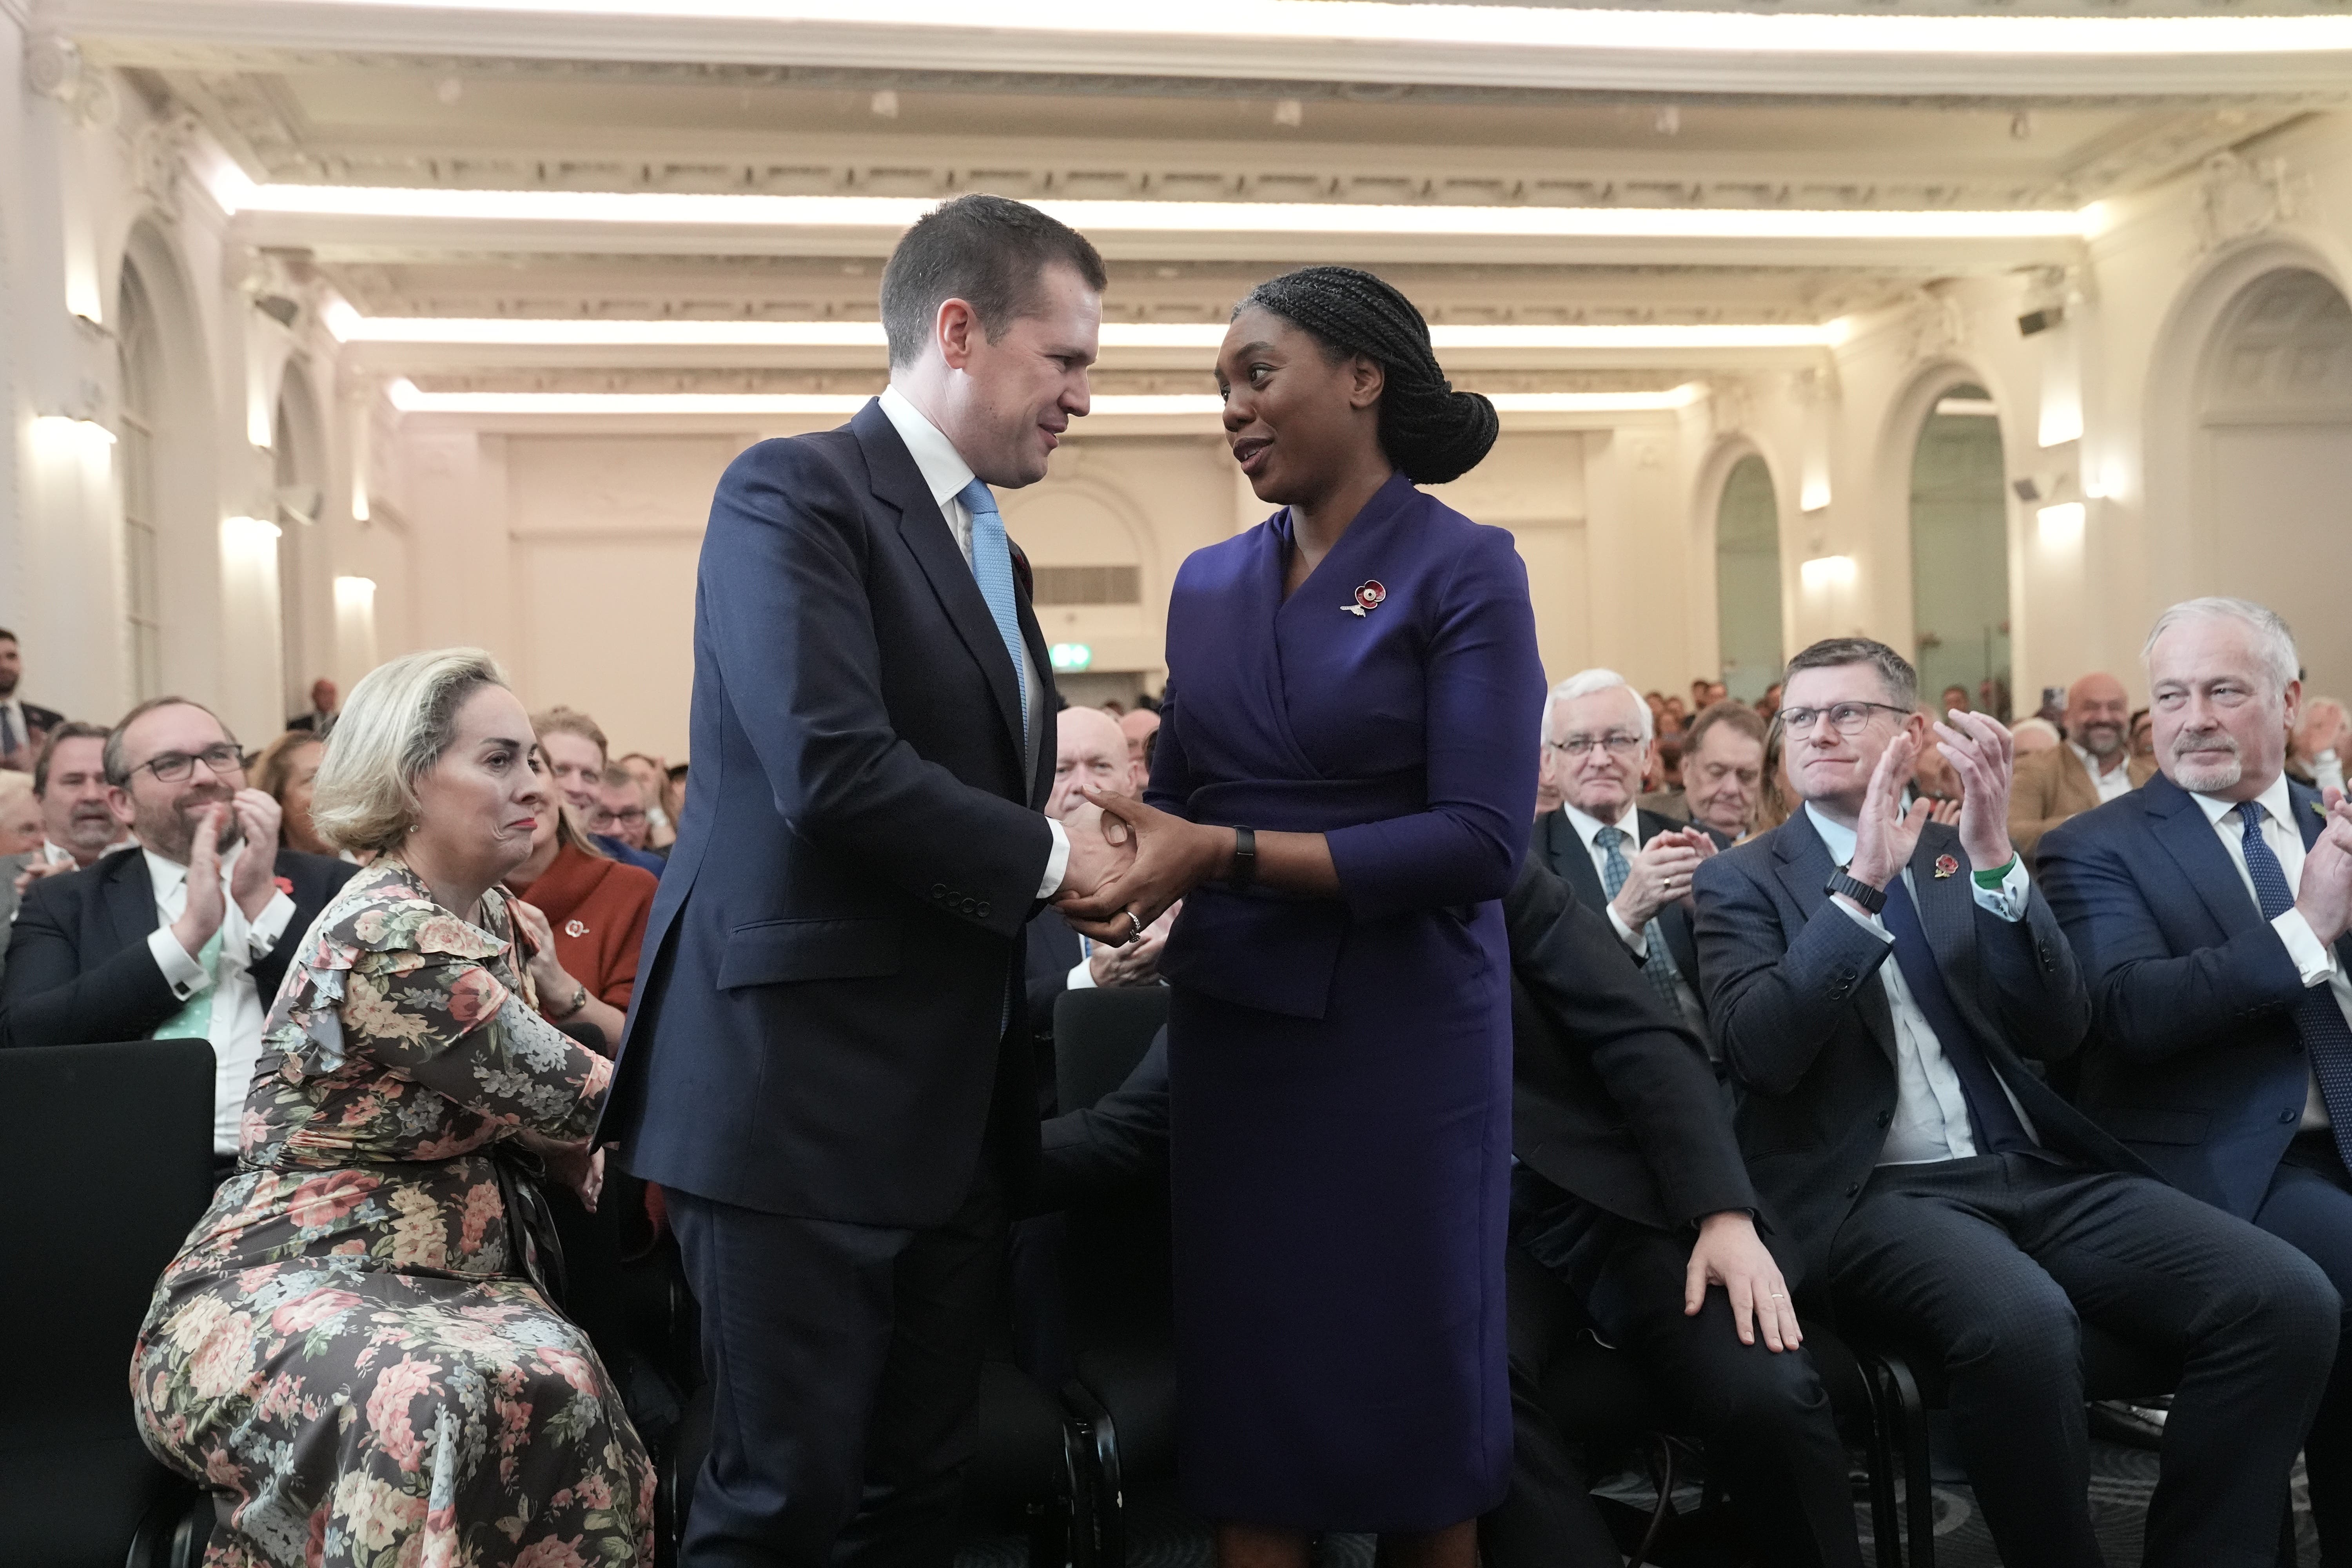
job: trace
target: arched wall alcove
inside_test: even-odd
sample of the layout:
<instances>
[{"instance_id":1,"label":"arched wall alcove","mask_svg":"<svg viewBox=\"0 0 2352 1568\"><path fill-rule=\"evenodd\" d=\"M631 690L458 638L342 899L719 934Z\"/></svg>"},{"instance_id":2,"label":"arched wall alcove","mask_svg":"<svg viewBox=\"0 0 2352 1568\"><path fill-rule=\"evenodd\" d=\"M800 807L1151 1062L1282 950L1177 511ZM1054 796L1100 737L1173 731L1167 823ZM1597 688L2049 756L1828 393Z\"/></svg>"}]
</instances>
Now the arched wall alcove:
<instances>
[{"instance_id":1,"label":"arched wall alcove","mask_svg":"<svg viewBox=\"0 0 2352 1568\"><path fill-rule=\"evenodd\" d=\"M323 418L314 384L301 358L287 361L273 407L272 459L278 543L278 568L281 643L282 704L289 713L307 710L310 683L332 667L333 636L328 542L323 534L327 470Z\"/></svg>"},{"instance_id":2,"label":"arched wall alcove","mask_svg":"<svg viewBox=\"0 0 2352 1568\"><path fill-rule=\"evenodd\" d=\"M2340 586L2352 498L2352 302L2335 279L2310 266L2284 265L2268 269L2242 284L2221 311L2197 366L2189 455L2192 465L2189 555L2200 564L2199 591L2253 598L2279 612L2294 630L2310 686L2332 694L2352 689L2352 624L2343 613Z\"/></svg>"},{"instance_id":3,"label":"arched wall alcove","mask_svg":"<svg viewBox=\"0 0 2352 1568\"><path fill-rule=\"evenodd\" d=\"M2019 535L2003 462L2012 412L1983 368L1954 356L1922 368L1889 407L1878 443L1879 494L1888 499L1888 516L1879 534L1889 558L1880 563L1879 603L1897 605L1898 613L1884 616L1878 633L1918 666L1922 698L1932 702L1948 685L1963 685L1979 703L1990 680L1990 708L2007 712L2019 583Z\"/></svg>"},{"instance_id":4,"label":"arched wall alcove","mask_svg":"<svg viewBox=\"0 0 2352 1568\"><path fill-rule=\"evenodd\" d=\"M1701 494L1711 496L1711 548L1716 590L1716 619L1720 675L1732 697L1752 703L1777 678L1786 657L1787 611L1778 485L1767 458L1750 442L1727 442L1709 462L1712 482Z\"/></svg>"},{"instance_id":5,"label":"arched wall alcove","mask_svg":"<svg viewBox=\"0 0 2352 1568\"><path fill-rule=\"evenodd\" d=\"M127 704L176 687L206 691L213 686L218 628L199 616L198 607L213 603L220 568L211 448L212 384L193 293L173 247L155 222L142 217L128 229L113 296L120 374L116 458L121 482L122 579L117 611L124 634Z\"/></svg>"}]
</instances>

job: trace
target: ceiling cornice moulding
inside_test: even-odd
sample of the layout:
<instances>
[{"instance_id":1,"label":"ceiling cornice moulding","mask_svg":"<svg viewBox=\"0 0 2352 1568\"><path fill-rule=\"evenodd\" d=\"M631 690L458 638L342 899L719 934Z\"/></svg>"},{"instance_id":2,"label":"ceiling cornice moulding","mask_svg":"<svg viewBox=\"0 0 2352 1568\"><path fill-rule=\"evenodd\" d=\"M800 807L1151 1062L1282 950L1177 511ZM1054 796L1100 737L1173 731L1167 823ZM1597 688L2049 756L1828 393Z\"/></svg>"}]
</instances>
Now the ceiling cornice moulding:
<instances>
[{"instance_id":1,"label":"ceiling cornice moulding","mask_svg":"<svg viewBox=\"0 0 2352 1568\"><path fill-rule=\"evenodd\" d=\"M813 0L809 3L604 5L412 4L394 0L49 0L41 21L103 51L115 64L198 64L175 49L227 49L263 58L386 55L447 57L455 37L475 57L1286 79L1685 94L1940 95L1997 99L2340 92L2352 74L2352 16L2334 14L2143 16L1731 13L1359 5L1347 0L1199 0L1181 11L1102 6L1080 25L1037 26L1035 8L1002 0Z\"/></svg>"}]
</instances>

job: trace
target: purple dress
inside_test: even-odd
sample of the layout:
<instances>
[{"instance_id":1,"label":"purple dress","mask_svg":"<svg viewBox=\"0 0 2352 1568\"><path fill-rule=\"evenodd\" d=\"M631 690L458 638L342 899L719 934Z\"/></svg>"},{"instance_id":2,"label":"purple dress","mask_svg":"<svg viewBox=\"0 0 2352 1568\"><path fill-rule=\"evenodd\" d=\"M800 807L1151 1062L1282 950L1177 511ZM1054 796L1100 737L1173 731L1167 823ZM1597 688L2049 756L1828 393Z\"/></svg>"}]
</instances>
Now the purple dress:
<instances>
[{"instance_id":1,"label":"purple dress","mask_svg":"<svg viewBox=\"0 0 2352 1568\"><path fill-rule=\"evenodd\" d=\"M1175 924L1161 965L1173 990L1170 1043L1181 1484L1189 1505L1211 1519L1309 1531L1422 1531L1472 1519L1502 1500L1511 1452L1503 1270L1511 1117L1508 959L1499 908L1528 842L1543 684L1524 568L1506 531L1475 524L1396 477L1379 491L1302 586L1284 601L1289 513L1187 559L1169 611L1169 691L1148 799L1198 822L1328 834L1342 892L1336 900L1196 889Z\"/></svg>"}]
</instances>

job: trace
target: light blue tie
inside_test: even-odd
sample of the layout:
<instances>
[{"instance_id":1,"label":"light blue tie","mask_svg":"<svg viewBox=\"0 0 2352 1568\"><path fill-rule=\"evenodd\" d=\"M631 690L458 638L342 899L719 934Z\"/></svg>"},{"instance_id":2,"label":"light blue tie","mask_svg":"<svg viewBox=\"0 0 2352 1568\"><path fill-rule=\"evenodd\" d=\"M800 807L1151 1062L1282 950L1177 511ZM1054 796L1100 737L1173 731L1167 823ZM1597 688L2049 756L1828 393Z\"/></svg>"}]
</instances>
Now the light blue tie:
<instances>
[{"instance_id":1,"label":"light blue tie","mask_svg":"<svg viewBox=\"0 0 2352 1568\"><path fill-rule=\"evenodd\" d=\"M971 519L971 561L975 578L1013 664L1020 702L1024 745L1027 742L1028 707L1024 647L1018 625L1010 550L1003 521L992 493L984 482L976 478L957 494Z\"/></svg>"}]
</instances>

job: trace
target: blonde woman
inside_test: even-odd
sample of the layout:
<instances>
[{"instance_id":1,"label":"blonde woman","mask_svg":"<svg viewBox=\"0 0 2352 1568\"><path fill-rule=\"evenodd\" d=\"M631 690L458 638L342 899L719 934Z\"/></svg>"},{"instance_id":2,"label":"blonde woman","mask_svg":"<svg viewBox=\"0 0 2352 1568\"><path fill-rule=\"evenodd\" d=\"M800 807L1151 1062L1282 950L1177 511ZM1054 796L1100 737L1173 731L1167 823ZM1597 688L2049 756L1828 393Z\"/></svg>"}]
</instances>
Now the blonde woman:
<instances>
[{"instance_id":1,"label":"blonde woman","mask_svg":"<svg viewBox=\"0 0 2352 1568\"><path fill-rule=\"evenodd\" d=\"M315 782L313 817L330 843L378 857L320 913L278 994L246 1107L239 1164L158 1285L131 1368L134 1397L147 1446L217 1497L210 1568L294 1568L310 1562L617 1565L650 1558L655 1474L589 1341L547 1302L526 1225L528 1145L561 1166L593 1202L593 1169L585 1153L612 1068L540 1017L501 879L529 856L537 819L557 808L530 762L530 721L487 653L464 649L410 656L377 668L351 694Z\"/></svg>"}]
</instances>

